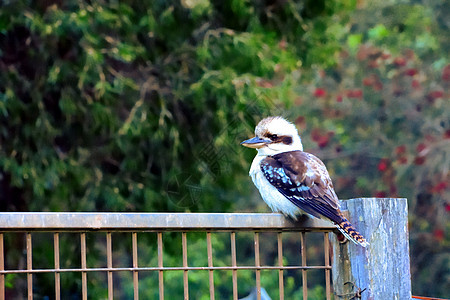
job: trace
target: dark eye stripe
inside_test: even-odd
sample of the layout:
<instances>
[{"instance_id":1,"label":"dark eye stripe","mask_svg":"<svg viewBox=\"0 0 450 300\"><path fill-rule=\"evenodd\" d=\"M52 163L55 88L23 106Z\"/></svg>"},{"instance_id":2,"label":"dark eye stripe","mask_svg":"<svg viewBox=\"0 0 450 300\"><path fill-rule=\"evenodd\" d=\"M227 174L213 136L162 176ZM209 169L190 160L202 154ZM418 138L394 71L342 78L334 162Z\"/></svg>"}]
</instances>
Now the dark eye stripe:
<instances>
[{"instance_id":1,"label":"dark eye stripe","mask_svg":"<svg viewBox=\"0 0 450 300\"><path fill-rule=\"evenodd\" d=\"M267 134L266 136L273 141L277 141L278 139L278 135L274 134Z\"/></svg>"},{"instance_id":2,"label":"dark eye stripe","mask_svg":"<svg viewBox=\"0 0 450 300\"><path fill-rule=\"evenodd\" d=\"M293 141L291 136L283 135L284 136L279 136L275 134L266 134L265 136L271 140L272 140L273 143L280 143L280 142L286 145L288 145L292 144Z\"/></svg>"}]
</instances>

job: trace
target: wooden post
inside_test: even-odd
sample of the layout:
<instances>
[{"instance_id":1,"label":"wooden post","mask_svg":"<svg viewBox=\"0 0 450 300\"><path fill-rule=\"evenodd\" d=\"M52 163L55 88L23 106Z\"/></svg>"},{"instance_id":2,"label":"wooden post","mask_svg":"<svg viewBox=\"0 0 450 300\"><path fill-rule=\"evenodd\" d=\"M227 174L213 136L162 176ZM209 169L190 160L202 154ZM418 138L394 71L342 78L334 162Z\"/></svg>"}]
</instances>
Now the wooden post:
<instances>
[{"instance_id":1,"label":"wooden post","mask_svg":"<svg viewBox=\"0 0 450 300\"><path fill-rule=\"evenodd\" d=\"M333 247L332 275L335 300L362 299L366 300L389 299L411 299L411 285L409 252L407 199L391 198L359 198L341 201L341 208L355 228L366 238L370 245L364 248L351 242L340 243L334 233L329 236Z\"/></svg>"}]
</instances>

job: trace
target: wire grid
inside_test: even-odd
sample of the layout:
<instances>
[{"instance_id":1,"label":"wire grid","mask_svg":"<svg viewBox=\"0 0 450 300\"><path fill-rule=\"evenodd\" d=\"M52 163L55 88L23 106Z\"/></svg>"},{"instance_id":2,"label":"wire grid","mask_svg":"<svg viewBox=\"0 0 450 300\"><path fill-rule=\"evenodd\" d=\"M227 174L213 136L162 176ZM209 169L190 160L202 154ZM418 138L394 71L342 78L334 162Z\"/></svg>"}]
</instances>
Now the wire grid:
<instances>
[{"instance_id":1,"label":"wire grid","mask_svg":"<svg viewBox=\"0 0 450 300\"><path fill-rule=\"evenodd\" d=\"M177 271L182 273L182 282L184 299L194 298L189 291L190 286L195 289L192 272L202 271L207 273L210 300L218 297L218 287L214 286L214 277L218 278L222 271L231 272L232 299L239 299L239 286L244 284L238 280L238 273L252 271L256 288L256 298L261 300L261 272L268 271L278 273L278 291L279 299L286 299L284 276L298 270L301 274L303 300L308 298L308 272L313 270L324 271L326 299L331 299L331 275L329 235L333 228L319 222L304 222L301 228L285 221L284 217L273 214L153 214L144 215L130 214L74 214L30 213L25 215L6 215L0 221L0 299L5 299L6 276L26 276L26 286L23 290L29 299L38 298L36 291L41 274L54 274L54 299L61 299L61 293L64 289L61 277L69 273L79 274L81 281L80 299L87 299L98 295L89 294L88 284L92 280L96 280L100 274L106 275L107 288L103 286L109 300L120 298L122 285L116 282L118 278L127 273L128 286L132 284L132 295L126 297L139 299L139 285L141 280L141 291L147 288L144 280L149 273L155 275L152 283L157 280L158 299L173 297L173 292L170 288L170 272ZM310 231L323 233L324 263L317 265L308 265L306 238ZM181 236L181 264L170 266L164 264L164 247L163 236L174 233ZM206 242L206 256L205 264L200 266L188 263L188 237L191 233L204 236L200 243ZM157 263L149 265L138 260L138 237L150 234L155 237ZM4 243L6 235L19 233L24 236L23 259L26 263L16 266L5 265L6 252L11 253L22 249ZM130 264L125 267L113 259L113 234L131 236L131 249L127 253ZM66 241L64 234L69 234L72 242L79 245L79 263L66 267L64 259L60 258L61 250L60 245ZM229 252L230 259L228 264L221 263L221 257L213 257L213 247L212 236L217 235L228 238ZM93 234L101 238L102 242L94 241L97 248L101 248L106 258L106 265L91 267L92 261L86 240ZM296 264L284 263L283 238L287 233L292 234L295 240L301 243L296 252ZM36 254L33 258L33 246L39 250L39 246L46 242L53 243L54 253L49 265L54 267L41 266L44 258ZM268 242L265 233L270 233L271 237L276 236L272 253L276 256L273 265L266 265L261 255L268 252L261 252L261 233L266 251ZM236 258L242 253L242 241L253 244L253 255L246 254L248 260L243 264ZM49 242L37 235L44 233L49 237ZM138 223L140 216L146 225L141 227ZM132 225L120 218L135 220ZM254 256L254 263L247 263L250 256ZM238 240L236 236L241 233L245 234ZM86 219L90 225L80 224ZM150 219L154 223L165 223L148 225ZM103 222L95 223L91 217ZM75 240L71 236L78 236L79 242ZM149 254L140 252L142 257ZM159 218L166 221L155 222ZM284 250L293 251L289 247ZM33 259L37 266L33 267ZM60 221L67 217L67 221ZM169 290L164 289L169 285Z\"/></svg>"},{"instance_id":2,"label":"wire grid","mask_svg":"<svg viewBox=\"0 0 450 300\"><path fill-rule=\"evenodd\" d=\"M54 260L54 269L34 269L32 264L33 258L32 250L33 246L32 232L25 233L26 241L26 269L5 270L3 237L4 233L0 233L0 298L5 295L5 274L27 274L27 293L28 299L33 299L33 275L40 273L54 273L55 279L55 299L60 299L61 291L61 274L65 272L78 272L81 276L81 299L88 299L88 282L87 273L103 272L107 274L107 281L108 299L114 299L114 284L113 277L116 272L132 272L134 299L139 299L139 275L143 272L158 272L159 298L162 299L171 294L164 291L164 273L172 271L183 271L183 281L184 299L189 299L189 272L201 270L208 272L209 282L209 291L210 299L215 299L216 295L214 284L214 271L223 270L232 271L232 283L233 299L238 299L238 270L251 270L255 272L256 295L257 299L261 299L261 271L268 270L278 270L279 299L285 299L284 288L284 272L288 270L302 270L303 299L308 299L307 278L307 272L314 269L325 270L325 286L327 299L331 299L329 245L328 232L323 232L325 258L324 265L318 266L307 266L305 231L299 232L301 264L287 266L283 264L283 242L282 238L283 232L277 232L277 250L278 254L277 265L273 266L262 266L260 258L260 232L253 231L254 243L254 254L255 260L254 265L241 266L237 264L236 245L236 231L229 232L231 249L231 266L215 266L213 261L211 235L212 231L206 231L207 266L188 266L188 259L187 232L181 232L182 242L182 266L170 267L164 266L163 251L163 231L156 232L157 240L158 266L152 267L139 267L138 262L138 232L131 232L132 256L132 267L113 267L112 236L112 231L107 231L106 236L106 248L107 266L98 268L87 267L86 232L80 232L81 268L60 268L60 232L53 232Z\"/></svg>"}]
</instances>

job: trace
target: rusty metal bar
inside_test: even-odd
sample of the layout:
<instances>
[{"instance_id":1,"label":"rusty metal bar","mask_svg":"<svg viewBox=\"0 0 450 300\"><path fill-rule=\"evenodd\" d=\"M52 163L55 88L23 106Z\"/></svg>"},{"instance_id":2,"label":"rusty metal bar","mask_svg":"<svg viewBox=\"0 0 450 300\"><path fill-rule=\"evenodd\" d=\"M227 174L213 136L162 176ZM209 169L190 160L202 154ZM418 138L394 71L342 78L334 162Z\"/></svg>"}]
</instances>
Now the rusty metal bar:
<instances>
[{"instance_id":1,"label":"rusty metal bar","mask_svg":"<svg viewBox=\"0 0 450 300\"><path fill-rule=\"evenodd\" d=\"M182 232L182 251L183 267L187 268L188 267L187 254L187 241L186 232ZM183 273L183 283L184 295L184 299L187 300L189 299L189 293L188 274L188 270L184 270Z\"/></svg>"},{"instance_id":2,"label":"rusty metal bar","mask_svg":"<svg viewBox=\"0 0 450 300\"><path fill-rule=\"evenodd\" d=\"M236 236L235 232L231 232L230 234L231 244L231 253L232 267L236 267L237 265L236 252ZM232 276L233 296L233 300L238 300L237 278L237 271L236 269L232 269Z\"/></svg>"},{"instance_id":3,"label":"rusty metal bar","mask_svg":"<svg viewBox=\"0 0 450 300\"><path fill-rule=\"evenodd\" d=\"M3 233L0 233L0 271L3 271L5 267L4 264L4 258L5 254L4 249L4 238ZM0 299L5 299L5 274L0 274Z\"/></svg>"},{"instance_id":4,"label":"rusty metal bar","mask_svg":"<svg viewBox=\"0 0 450 300\"><path fill-rule=\"evenodd\" d=\"M159 273L159 298L160 300L164 300L164 287L163 268L163 247L162 236L162 232L158 232L157 235L158 258L158 267L160 268Z\"/></svg>"},{"instance_id":5,"label":"rusty metal bar","mask_svg":"<svg viewBox=\"0 0 450 300\"><path fill-rule=\"evenodd\" d=\"M57 271L61 273L66 272L106 272L110 271L117 272L125 271L129 272L138 271L182 271L212 271L219 270L223 271L242 270L255 270L259 269L272 270L304 270L318 270L331 269L331 267L319 266L285 266L281 267L277 266L262 266L258 267L254 266L238 266L234 267L230 266L215 266L211 267L143 267L135 268L129 267L107 268L82 268L52 269L44 269L22 270L8 270L0 271L0 274L20 274L29 273L33 274L42 273L53 273Z\"/></svg>"},{"instance_id":6,"label":"rusty metal bar","mask_svg":"<svg viewBox=\"0 0 450 300\"><path fill-rule=\"evenodd\" d=\"M107 268L109 269L107 273L108 281L108 298L109 300L113 300L113 272L110 270L113 268L112 263L112 243L111 232L107 232L106 234L107 248Z\"/></svg>"},{"instance_id":7,"label":"rusty metal bar","mask_svg":"<svg viewBox=\"0 0 450 300\"><path fill-rule=\"evenodd\" d=\"M208 271L210 299L215 299L214 270L232 271L233 300L238 300L238 287L237 274L239 270L248 270L255 271L256 287L256 298L261 300L261 270L271 270L278 271L279 287L279 300L285 300L284 279L285 270L302 270L303 299L307 299L307 270L318 269L324 270L325 278L326 300L331 299L331 275L329 233L335 229L331 224L323 221L308 219L304 222L294 223L279 214L217 214L127 213L7 213L0 213L0 273L0 299L4 299L6 274L27 274L28 299L33 299L33 274L42 273L55 273L55 299L61 299L61 272L79 272L82 276L82 300L87 299L87 272L100 272L107 273L108 283L108 299L113 299L114 294L113 283L114 272L132 272L134 299L139 299L139 272L158 272L159 286L159 299L164 300L164 271L183 271L184 299L189 299L189 271L199 270ZM5 270L4 232L26 232L27 269ZM53 231L54 255L54 269L33 269L32 244L32 231ZM79 232L81 241L81 268L60 269L60 232ZM90 231L100 231L106 233L107 266L99 268L88 268L86 262L86 233ZM112 232L131 232L132 242L132 267L113 268L112 243ZM208 266L188 266L187 250L187 233L193 231L206 231ZM142 231L155 232L157 236L158 266L138 267L138 254L137 233ZM182 266L164 267L163 258L163 233L168 231L181 232L182 238ZM307 266L306 243L306 234L310 231L324 231L324 239L325 263L320 266ZM231 266L213 266L212 232L230 232L231 252ZM238 231L254 232L255 265L237 266L236 235ZM300 233L301 253L301 265L284 266L283 257L283 232L295 231ZM275 266L261 266L260 232L277 232L278 262Z\"/></svg>"},{"instance_id":8,"label":"rusty metal bar","mask_svg":"<svg viewBox=\"0 0 450 300\"><path fill-rule=\"evenodd\" d=\"M283 257L282 238L282 232L278 232L277 235L278 255L278 265L279 267L283 267ZM280 300L284 300L284 284L283 269L279 269L279 294Z\"/></svg>"},{"instance_id":9,"label":"rusty metal bar","mask_svg":"<svg viewBox=\"0 0 450 300\"><path fill-rule=\"evenodd\" d=\"M255 266L256 268L255 272L256 280L256 284L257 300L261 300L261 288L260 269L260 263L259 238L259 234L258 232L254 232L254 241L255 261Z\"/></svg>"},{"instance_id":10,"label":"rusty metal bar","mask_svg":"<svg viewBox=\"0 0 450 300\"><path fill-rule=\"evenodd\" d=\"M208 263L208 267L211 268L213 267L212 246L211 237L211 232L208 231L206 234L207 240L207 251ZM209 284L210 296L210 300L214 300L215 299L214 282L214 278L213 269L209 269Z\"/></svg>"},{"instance_id":11,"label":"rusty metal bar","mask_svg":"<svg viewBox=\"0 0 450 300\"><path fill-rule=\"evenodd\" d=\"M329 255L330 257L329 237L329 233L325 231L324 236L324 254L325 260L324 265L328 267L329 265L330 267L330 262ZM327 300L331 300L331 291L330 276L331 270L329 269L325 269L325 276L326 294L326 298Z\"/></svg>"},{"instance_id":12,"label":"rusty metal bar","mask_svg":"<svg viewBox=\"0 0 450 300\"><path fill-rule=\"evenodd\" d=\"M66 231L80 230L85 231L101 229L105 231L120 229L124 231L133 231L137 229L142 229L159 231L168 230L176 231L199 230L250 230L254 229L263 230L271 230L296 231L303 229L310 231L313 227L315 231L321 230L330 231L336 228L330 223L322 220L310 218L306 219L301 222L293 222L279 213L269 213L265 214L255 213L176 213L59 213L19 213L0 213L0 228L4 231L36 230L47 231L51 230Z\"/></svg>"},{"instance_id":13,"label":"rusty metal bar","mask_svg":"<svg viewBox=\"0 0 450 300\"><path fill-rule=\"evenodd\" d=\"M56 232L53 234L54 244L54 265L56 270L60 270L60 265L59 246L59 234L60 233ZM60 299L60 272L56 271L55 272L55 299L58 300Z\"/></svg>"},{"instance_id":14,"label":"rusty metal bar","mask_svg":"<svg viewBox=\"0 0 450 300\"><path fill-rule=\"evenodd\" d=\"M27 269L28 271L32 270L32 237L30 232L26 233L26 243L27 263ZM33 299L33 274L31 273L27 273L27 280L28 300Z\"/></svg>"},{"instance_id":15,"label":"rusty metal bar","mask_svg":"<svg viewBox=\"0 0 450 300\"><path fill-rule=\"evenodd\" d=\"M301 264L304 268L307 264L306 259L306 243L305 232L301 232L300 234L301 250ZM302 280L303 298L304 300L308 299L307 277L307 271L306 269L302 269Z\"/></svg>"},{"instance_id":16,"label":"rusty metal bar","mask_svg":"<svg viewBox=\"0 0 450 300\"><path fill-rule=\"evenodd\" d=\"M82 298L83 300L87 300L87 272L85 271L87 269L86 258L86 233L82 232L80 235L81 256L81 268L85 270L81 273L82 277Z\"/></svg>"},{"instance_id":17,"label":"rusty metal bar","mask_svg":"<svg viewBox=\"0 0 450 300\"><path fill-rule=\"evenodd\" d=\"M137 233L133 231L132 236L132 252L133 268L136 269L138 268L138 260L137 241ZM138 271L134 269L133 274L133 284L134 296L134 300L138 300L139 298L139 290L138 281L139 283L138 276Z\"/></svg>"}]
</instances>

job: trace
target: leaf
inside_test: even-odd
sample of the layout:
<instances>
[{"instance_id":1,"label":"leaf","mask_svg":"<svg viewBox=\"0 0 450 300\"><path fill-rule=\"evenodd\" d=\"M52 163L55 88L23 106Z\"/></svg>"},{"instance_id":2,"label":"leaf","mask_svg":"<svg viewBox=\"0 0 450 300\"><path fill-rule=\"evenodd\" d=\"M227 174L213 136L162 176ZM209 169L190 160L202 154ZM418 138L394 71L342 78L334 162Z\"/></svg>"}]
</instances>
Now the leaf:
<instances>
[{"instance_id":1,"label":"leaf","mask_svg":"<svg viewBox=\"0 0 450 300\"><path fill-rule=\"evenodd\" d=\"M351 34L353 35L349 35L347 39L347 45L348 45L350 49L355 50L361 44L362 38L362 34Z\"/></svg>"},{"instance_id":2,"label":"leaf","mask_svg":"<svg viewBox=\"0 0 450 300\"><path fill-rule=\"evenodd\" d=\"M380 40L386 37L390 34L387 28L382 24L379 24L374 27L370 29L369 29L368 33L369 39L378 40Z\"/></svg>"}]
</instances>

